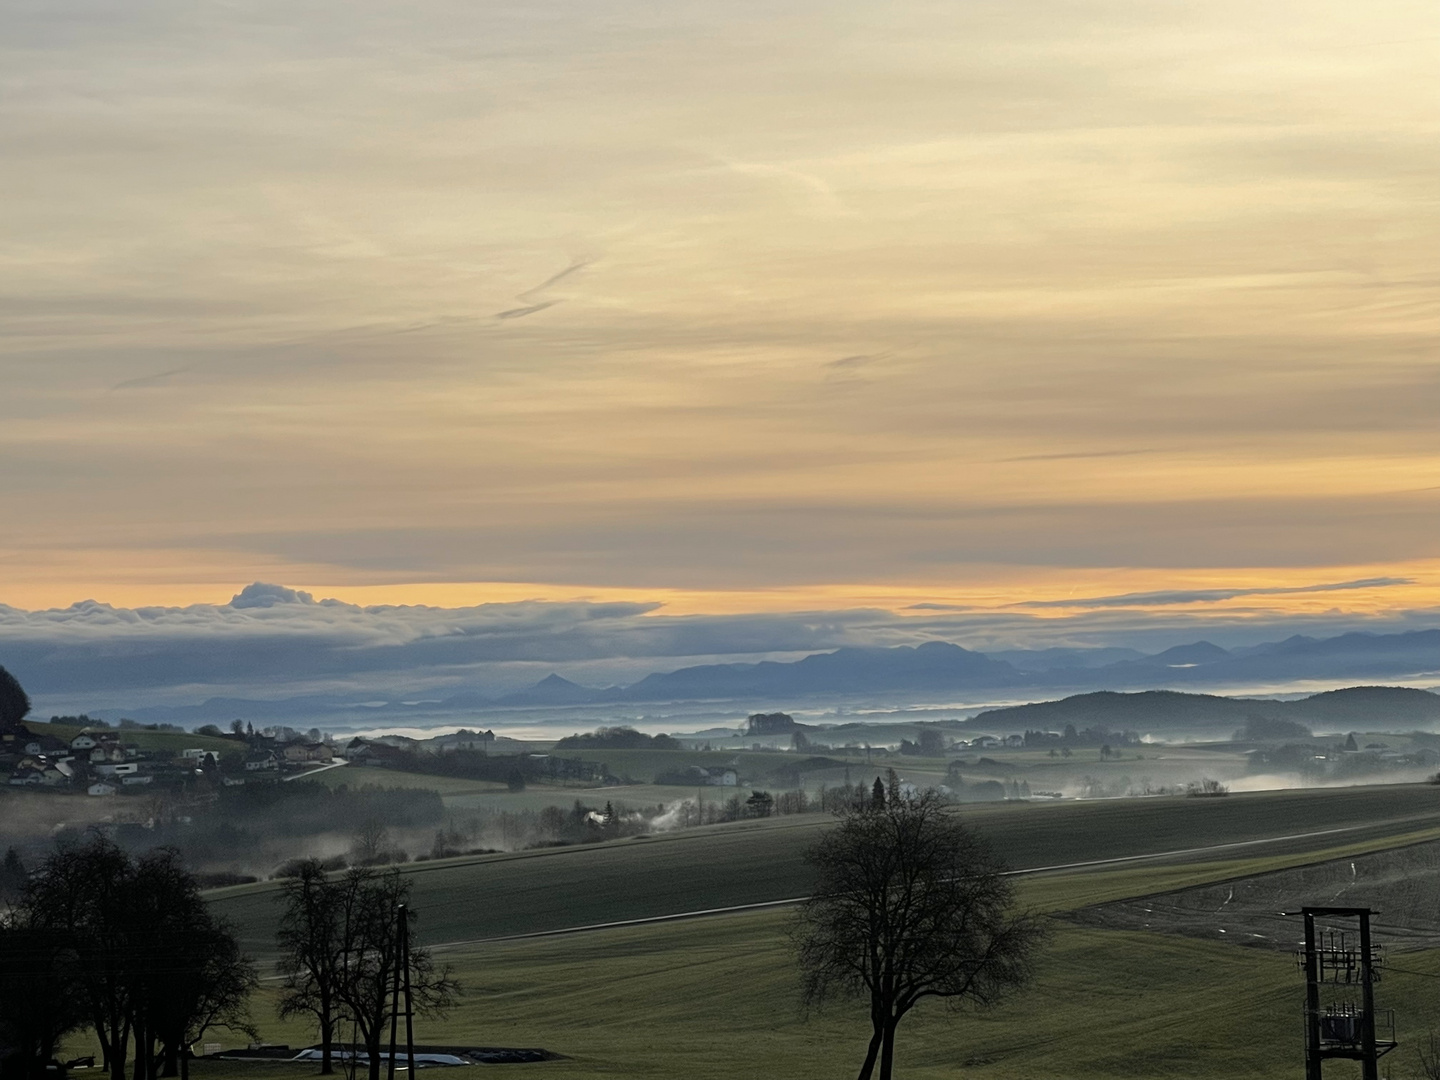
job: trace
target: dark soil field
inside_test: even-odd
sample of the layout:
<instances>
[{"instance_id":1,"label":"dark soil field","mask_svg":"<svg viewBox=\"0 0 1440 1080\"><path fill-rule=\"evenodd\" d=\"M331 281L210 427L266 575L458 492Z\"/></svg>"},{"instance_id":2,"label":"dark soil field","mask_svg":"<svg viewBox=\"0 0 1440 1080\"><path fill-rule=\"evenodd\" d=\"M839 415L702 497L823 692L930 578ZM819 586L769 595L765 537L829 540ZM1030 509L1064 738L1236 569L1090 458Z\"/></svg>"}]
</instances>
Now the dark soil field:
<instances>
[{"instance_id":1,"label":"dark soil field","mask_svg":"<svg viewBox=\"0 0 1440 1080\"><path fill-rule=\"evenodd\" d=\"M1379 943L1398 950L1440 947L1440 842L1431 841L1398 848L1085 908L1073 913L1074 920L1084 925L1179 934L1252 947L1295 949L1303 938L1301 906L1370 907L1374 913L1371 929Z\"/></svg>"},{"instance_id":2,"label":"dark soil field","mask_svg":"<svg viewBox=\"0 0 1440 1080\"><path fill-rule=\"evenodd\" d=\"M421 937L425 944L491 938L805 896L811 877L801 855L830 820L818 814L710 827L602 844L428 862L403 868L412 877ZM959 813L994 844L1013 868L1029 870L1086 861L1141 857L1230 844L1255 845L1234 849L1235 854L1280 855L1440 824L1440 788L1422 785L1254 793L1207 799L1185 797L1054 803L1013 803L963 807ZM247 952L264 960L273 955L276 883L219 890L211 894L215 909L238 923Z\"/></svg>"}]
</instances>

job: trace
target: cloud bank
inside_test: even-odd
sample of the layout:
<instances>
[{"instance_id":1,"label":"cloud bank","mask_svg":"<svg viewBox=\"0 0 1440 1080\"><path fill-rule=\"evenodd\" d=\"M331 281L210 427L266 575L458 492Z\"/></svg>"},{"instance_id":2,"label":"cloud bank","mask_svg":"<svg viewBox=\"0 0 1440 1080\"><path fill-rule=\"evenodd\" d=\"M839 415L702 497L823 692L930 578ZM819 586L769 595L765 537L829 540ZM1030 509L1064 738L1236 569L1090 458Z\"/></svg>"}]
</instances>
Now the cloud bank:
<instances>
[{"instance_id":1,"label":"cloud bank","mask_svg":"<svg viewBox=\"0 0 1440 1080\"><path fill-rule=\"evenodd\" d=\"M1359 628L1388 632L1440 625L1440 611L1423 611L1367 621L1331 613L1264 618L1244 609L1203 619L1172 612L1102 610L1061 617L999 611L894 613L878 610L672 616L654 602L561 603L521 602L454 608L412 605L355 605L270 583L248 585L225 604L126 608L88 601L57 610L31 611L0 605L0 662L20 678L43 712L197 702L216 695L274 699L310 694L391 699L473 692L493 694L517 689L554 670L588 686L627 683L649 673L700 663L785 659L846 646L888 646L946 639L975 649L1124 645L1154 651L1202 636L1224 644L1247 644L1300 632L1323 635Z\"/></svg>"}]
</instances>

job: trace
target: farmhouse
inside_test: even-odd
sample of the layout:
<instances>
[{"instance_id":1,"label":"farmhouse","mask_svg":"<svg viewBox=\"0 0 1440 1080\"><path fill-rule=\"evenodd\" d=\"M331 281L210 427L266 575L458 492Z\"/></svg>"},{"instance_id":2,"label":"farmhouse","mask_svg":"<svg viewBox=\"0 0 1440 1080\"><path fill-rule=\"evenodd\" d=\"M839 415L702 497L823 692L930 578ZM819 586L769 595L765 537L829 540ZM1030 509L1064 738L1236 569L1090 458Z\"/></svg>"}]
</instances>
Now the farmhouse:
<instances>
[{"instance_id":1,"label":"farmhouse","mask_svg":"<svg viewBox=\"0 0 1440 1080\"><path fill-rule=\"evenodd\" d=\"M333 757L333 751L328 745L322 742L311 742L297 741L285 745L282 751L284 760L288 763L323 762L329 763Z\"/></svg>"},{"instance_id":2,"label":"farmhouse","mask_svg":"<svg viewBox=\"0 0 1440 1080\"><path fill-rule=\"evenodd\" d=\"M22 759L9 779L9 784L16 786L62 786L70 783L75 775L70 764L64 761L54 761L43 756L31 755Z\"/></svg>"},{"instance_id":3,"label":"farmhouse","mask_svg":"<svg viewBox=\"0 0 1440 1080\"><path fill-rule=\"evenodd\" d=\"M344 750L344 756L347 760L358 764L380 766L402 763L406 756L406 751L386 743L355 738Z\"/></svg>"},{"instance_id":4,"label":"farmhouse","mask_svg":"<svg viewBox=\"0 0 1440 1080\"><path fill-rule=\"evenodd\" d=\"M274 770L278 768L278 760L274 752L267 752L249 755L244 762L244 769L248 772L255 772L269 770Z\"/></svg>"},{"instance_id":5,"label":"farmhouse","mask_svg":"<svg viewBox=\"0 0 1440 1080\"><path fill-rule=\"evenodd\" d=\"M66 754L69 749L69 744L55 736L46 734L47 735L33 736L24 744L24 753L32 755L41 755L54 756Z\"/></svg>"}]
</instances>

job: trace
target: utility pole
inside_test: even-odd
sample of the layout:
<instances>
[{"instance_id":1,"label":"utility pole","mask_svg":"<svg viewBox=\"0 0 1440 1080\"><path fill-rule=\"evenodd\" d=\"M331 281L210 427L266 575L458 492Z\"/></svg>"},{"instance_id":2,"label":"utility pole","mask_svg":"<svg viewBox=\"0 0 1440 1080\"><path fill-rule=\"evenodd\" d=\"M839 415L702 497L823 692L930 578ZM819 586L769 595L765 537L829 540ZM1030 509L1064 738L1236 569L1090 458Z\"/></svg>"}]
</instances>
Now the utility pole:
<instances>
[{"instance_id":1,"label":"utility pole","mask_svg":"<svg viewBox=\"0 0 1440 1080\"><path fill-rule=\"evenodd\" d=\"M413 1080L416 1070L413 1035L413 1004L410 975L408 912L406 905L399 905L396 914L396 938L394 950L395 964L393 972L391 999L391 1017L388 1080L394 1080L396 1069L396 1058L402 987L403 991L408 1080Z\"/></svg>"},{"instance_id":2,"label":"utility pole","mask_svg":"<svg viewBox=\"0 0 1440 1080\"><path fill-rule=\"evenodd\" d=\"M1362 1080L1378 1080L1378 1058L1395 1048L1393 1011L1377 1016L1374 1000L1374 987L1382 961L1371 939L1370 908L1303 907L1305 947L1297 957L1306 979L1305 1026L1305 1080L1322 1080L1323 1062L1336 1057L1360 1062ZM1358 941L1346 930L1324 925L1317 930L1317 919L1358 921ZM1358 1003L1342 989L1358 987L1361 995ZM1382 1019L1385 1039L1376 1035ZM1322 996L1322 987L1336 988Z\"/></svg>"},{"instance_id":3,"label":"utility pole","mask_svg":"<svg viewBox=\"0 0 1440 1080\"><path fill-rule=\"evenodd\" d=\"M403 972L408 1080L414 1080L416 1070L413 1034L413 1004L411 986L408 923L408 908L402 904L399 909L399 929Z\"/></svg>"},{"instance_id":4,"label":"utility pole","mask_svg":"<svg viewBox=\"0 0 1440 1080\"><path fill-rule=\"evenodd\" d=\"M394 961L392 974L391 1015L387 1080L394 1080L396 1070L397 1028L399 1011L401 951L400 943L403 939L403 927L405 920L405 907L401 904L397 910L396 926L397 930L397 939L393 953ZM413 1080L412 1076L406 1080Z\"/></svg>"}]
</instances>

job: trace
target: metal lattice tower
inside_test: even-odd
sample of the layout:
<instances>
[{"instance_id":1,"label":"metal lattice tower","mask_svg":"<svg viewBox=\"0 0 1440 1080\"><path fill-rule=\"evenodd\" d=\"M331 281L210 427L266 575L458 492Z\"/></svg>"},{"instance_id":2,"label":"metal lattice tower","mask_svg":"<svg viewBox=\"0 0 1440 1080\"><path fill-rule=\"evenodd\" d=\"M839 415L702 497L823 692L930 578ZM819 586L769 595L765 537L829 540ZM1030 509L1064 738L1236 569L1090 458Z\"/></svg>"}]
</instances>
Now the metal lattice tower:
<instances>
[{"instance_id":1,"label":"metal lattice tower","mask_svg":"<svg viewBox=\"0 0 1440 1080\"><path fill-rule=\"evenodd\" d=\"M1305 1029L1306 1080L1322 1080L1323 1063L1335 1057L1361 1062L1362 1080L1378 1080L1378 1058L1395 1048L1393 1011L1377 1015L1374 1002L1374 989L1383 960L1371 937L1370 908L1303 907L1305 947L1297 956L1306 978ZM1358 924L1356 932L1325 925L1317 932L1316 919L1354 921Z\"/></svg>"}]
</instances>

